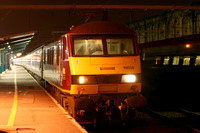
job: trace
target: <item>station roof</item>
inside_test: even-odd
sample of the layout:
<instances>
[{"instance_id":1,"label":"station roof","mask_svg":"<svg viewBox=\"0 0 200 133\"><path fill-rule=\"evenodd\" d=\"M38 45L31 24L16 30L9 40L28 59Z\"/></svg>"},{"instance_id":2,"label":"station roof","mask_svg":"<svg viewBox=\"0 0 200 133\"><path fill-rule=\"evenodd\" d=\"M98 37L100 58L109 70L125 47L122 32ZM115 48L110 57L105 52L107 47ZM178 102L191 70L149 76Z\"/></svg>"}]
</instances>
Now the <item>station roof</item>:
<instances>
[{"instance_id":1,"label":"station roof","mask_svg":"<svg viewBox=\"0 0 200 133\"><path fill-rule=\"evenodd\" d=\"M23 33L2 37L0 39L0 50L5 49L8 54L10 54L23 53L27 45L29 45L29 44L33 38L36 32L37 31L31 31Z\"/></svg>"}]
</instances>

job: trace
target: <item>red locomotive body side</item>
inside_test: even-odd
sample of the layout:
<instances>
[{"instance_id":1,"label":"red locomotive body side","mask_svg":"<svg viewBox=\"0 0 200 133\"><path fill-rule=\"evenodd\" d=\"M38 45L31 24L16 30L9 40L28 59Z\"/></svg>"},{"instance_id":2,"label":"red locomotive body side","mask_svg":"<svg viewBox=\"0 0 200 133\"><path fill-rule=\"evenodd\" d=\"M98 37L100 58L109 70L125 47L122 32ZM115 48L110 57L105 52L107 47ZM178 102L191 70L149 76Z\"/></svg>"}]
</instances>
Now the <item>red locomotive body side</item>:
<instances>
[{"instance_id":1,"label":"red locomotive body side","mask_svg":"<svg viewBox=\"0 0 200 133\"><path fill-rule=\"evenodd\" d=\"M67 33L67 41L68 47L69 57L72 57L72 52L71 39L71 35L70 37Z\"/></svg>"},{"instance_id":2,"label":"red locomotive body side","mask_svg":"<svg viewBox=\"0 0 200 133\"><path fill-rule=\"evenodd\" d=\"M70 40L68 36L64 36L63 39L63 91L67 93L69 93L71 88L71 75L69 63L69 57L71 54L71 50L69 50L71 46L70 44Z\"/></svg>"}]
</instances>

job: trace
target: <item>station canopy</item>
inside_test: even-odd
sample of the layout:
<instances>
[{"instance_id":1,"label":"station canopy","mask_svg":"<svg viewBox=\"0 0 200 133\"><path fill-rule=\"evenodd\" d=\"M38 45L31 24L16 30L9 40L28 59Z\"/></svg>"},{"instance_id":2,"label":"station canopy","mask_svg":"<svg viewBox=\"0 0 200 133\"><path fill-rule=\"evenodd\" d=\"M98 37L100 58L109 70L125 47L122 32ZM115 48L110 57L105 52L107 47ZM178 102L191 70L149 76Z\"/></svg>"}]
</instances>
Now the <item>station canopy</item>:
<instances>
[{"instance_id":1,"label":"station canopy","mask_svg":"<svg viewBox=\"0 0 200 133\"><path fill-rule=\"evenodd\" d=\"M8 54L12 54L23 53L25 50L27 45L29 45L29 44L33 38L36 32L37 31L29 31L31 32L27 32L13 35L2 37L0 39L0 50L6 50L4 51Z\"/></svg>"}]
</instances>

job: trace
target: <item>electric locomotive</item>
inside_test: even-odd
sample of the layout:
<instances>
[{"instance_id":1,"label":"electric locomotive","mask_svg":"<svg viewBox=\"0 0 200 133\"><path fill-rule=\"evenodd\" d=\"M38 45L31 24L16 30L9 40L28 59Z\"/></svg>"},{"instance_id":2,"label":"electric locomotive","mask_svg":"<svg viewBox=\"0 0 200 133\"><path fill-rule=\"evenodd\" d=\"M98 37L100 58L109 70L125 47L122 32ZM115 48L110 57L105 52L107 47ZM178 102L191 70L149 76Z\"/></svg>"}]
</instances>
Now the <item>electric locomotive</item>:
<instances>
[{"instance_id":1,"label":"electric locomotive","mask_svg":"<svg viewBox=\"0 0 200 133\"><path fill-rule=\"evenodd\" d=\"M126 27L115 23L104 21L95 21L82 24L72 29L57 40L41 47L31 53L20 59L15 59L13 63L23 65L34 74L39 76L43 82L45 87L68 111L79 123L94 123L105 116L109 119L109 123L112 121L122 121L123 117L122 114L122 109L127 108L132 105L134 107L133 96L141 92L141 76L140 59L135 32ZM41 74L37 74L38 70ZM25 61L27 65L24 65ZM124 102L124 100L129 102Z\"/></svg>"}]
</instances>

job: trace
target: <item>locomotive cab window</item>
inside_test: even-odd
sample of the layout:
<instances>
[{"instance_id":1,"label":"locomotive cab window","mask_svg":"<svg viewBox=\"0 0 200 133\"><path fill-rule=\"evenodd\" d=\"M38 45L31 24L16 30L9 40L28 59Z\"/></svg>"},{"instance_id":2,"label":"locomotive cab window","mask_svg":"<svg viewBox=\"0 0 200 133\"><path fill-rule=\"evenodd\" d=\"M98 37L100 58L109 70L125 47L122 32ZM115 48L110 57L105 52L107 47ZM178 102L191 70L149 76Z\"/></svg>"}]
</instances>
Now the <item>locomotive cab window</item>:
<instances>
[{"instance_id":1,"label":"locomotive cab window","mask_svg":"<svg viewBox=\"0 0 200 133\"><path fill-rule=\"evenodd\" d=\"M123 38L119 37L117 38L112 38L106 39L107 47L108 56L109 55L128 55L132 54L130 55L134 54L134 52L133 41L131 37L129 38Z\"/></svg>"},{"instance_id":2,"label":"locomotive cab window","mask_svg":"<svg viewBox=\"0 0 200 133\"><path fill-rule=\"evenodd\" d=\"M74 36L73 39L73 44L74 42L73 49L73 55L78 56L106 56L104 55L111 56L118 56L131 55L135 54L133 39L131 36L125 36L113 35L111 36Z\"/></svg>"},{"instance_id":3,"label":"locomotive cab window","mask_svg":"<svg viewBox=\"0 0 200 133\"><path fill-rule=\"evenodd\" d=\"M74 38L74 54L77 55L101 55L105 54L103 52L103 45L102 38L100 37L78 37L80 38L76 37L78 38Z\"/></svg>"}]
</instances>

